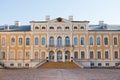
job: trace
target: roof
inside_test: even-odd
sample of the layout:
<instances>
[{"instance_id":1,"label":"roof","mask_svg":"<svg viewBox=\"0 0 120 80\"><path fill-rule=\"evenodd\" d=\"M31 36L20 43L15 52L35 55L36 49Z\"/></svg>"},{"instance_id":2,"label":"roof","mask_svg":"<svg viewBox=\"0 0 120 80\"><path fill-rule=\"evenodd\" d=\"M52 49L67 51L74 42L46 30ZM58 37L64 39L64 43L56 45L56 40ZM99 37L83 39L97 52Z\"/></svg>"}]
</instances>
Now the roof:
<instances>
[{"instance_id":1,"label":"roof","mask_svg":"<svg viewBox=\"0 0 120 80\"><path fill-rule=\"evenodd\" d=\"M31 26L29 25L24 25L18 26L12 25L8 26L4 25L5 26L0 26L0 31L30 31L31 30Z\"/></svg>"}]
</instances>

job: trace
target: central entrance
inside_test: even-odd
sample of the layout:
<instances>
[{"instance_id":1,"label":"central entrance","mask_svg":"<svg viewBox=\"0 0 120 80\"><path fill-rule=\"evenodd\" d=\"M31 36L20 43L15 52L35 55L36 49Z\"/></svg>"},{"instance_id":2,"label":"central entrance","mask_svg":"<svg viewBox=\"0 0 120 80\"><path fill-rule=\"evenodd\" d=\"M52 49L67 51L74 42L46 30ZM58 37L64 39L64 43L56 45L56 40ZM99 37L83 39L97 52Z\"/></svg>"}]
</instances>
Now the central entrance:
<instances>
[{"instance_id":1,"label":"central entrance","mask_svg":"<svg viewBox=\"0 0 120 80\"><path fill-rule=\"evenodd\" d=\"M57 61L62 61L62 53L63 52L59 51L57 53Z\"/></svg>"}]
</instances>

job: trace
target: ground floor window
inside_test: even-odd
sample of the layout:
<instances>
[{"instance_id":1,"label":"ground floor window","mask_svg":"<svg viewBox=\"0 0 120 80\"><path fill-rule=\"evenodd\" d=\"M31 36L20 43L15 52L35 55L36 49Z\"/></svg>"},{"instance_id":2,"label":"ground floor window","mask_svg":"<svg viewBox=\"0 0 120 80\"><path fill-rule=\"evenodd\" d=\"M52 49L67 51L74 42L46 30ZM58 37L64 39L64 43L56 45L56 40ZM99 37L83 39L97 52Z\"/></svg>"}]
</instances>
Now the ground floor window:
<instances>
[{"instance_id":1,"label":"ground floor window","mask_svg":"<svg viewBox=\"0 0 120 80\"><path fill-rule=\"evenodd\" d=\"M101 67L103 65L100 63L98 63L98 67Z\"/></svg>"}]
</instances>

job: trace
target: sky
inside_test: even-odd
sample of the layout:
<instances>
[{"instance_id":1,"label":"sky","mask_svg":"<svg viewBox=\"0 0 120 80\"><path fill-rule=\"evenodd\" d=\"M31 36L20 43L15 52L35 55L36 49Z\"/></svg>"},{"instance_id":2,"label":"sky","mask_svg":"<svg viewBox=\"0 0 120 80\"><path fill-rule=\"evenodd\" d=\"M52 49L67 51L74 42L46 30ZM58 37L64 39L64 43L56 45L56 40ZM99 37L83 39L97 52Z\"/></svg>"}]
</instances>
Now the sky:
<instances>
[{"instance_id":1,"label":"sky","mask_svg":"<svg viewBox=\"0 0 120 80\"><path fill-rule=\"evenodd\" d=\"M22 25L28 25L29 23L29 21L43 21L45 20L45 16L49 15L51 19L56 19L54 18L61 17L67 19L69 18L67 17L72 15L74 18L74 20L79 21L77 20L83 21L85 20L90 21L90 24L98 24L98 22L102 20L103 21L107 24L120 24L120 0L0 0L0 25L8 24L10 25L14 24L15 21L20 21Z\"/></svg>"}]
</instances>

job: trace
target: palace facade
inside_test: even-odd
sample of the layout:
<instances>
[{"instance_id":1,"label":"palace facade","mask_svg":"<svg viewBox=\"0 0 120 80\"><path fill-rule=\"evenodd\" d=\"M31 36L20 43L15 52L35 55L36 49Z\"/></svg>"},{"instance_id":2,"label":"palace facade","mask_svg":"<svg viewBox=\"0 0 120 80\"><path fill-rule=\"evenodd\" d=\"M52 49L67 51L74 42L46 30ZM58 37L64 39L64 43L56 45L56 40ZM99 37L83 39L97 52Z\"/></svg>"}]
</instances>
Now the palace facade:
<instances>
[{"instance_id":1,"label":"palace facade","mask_svg":"<svg viewBox=\"0 0 120 80\"><path fill-rule=\"evenodd\" d=\"M40 63L42 61L46 59L49 61L60 62L58 61L63 61L63 62L67 61L71 61L73 60L84 67L89 67L94 66L98 67L103 66L103 67L116 66L120 63L120 25L110 25L106 24L105 25L103 21L98 22L100 23L96 25L89 25L89 21L75 21L73 20L73 16L69 16L69 20L60 17L52 20L50 20L50 16L46 16L46 20L44 21L30 21L30 25L21 25L19 21L16 21L14 25L6 25L0 26L0 63L4 64L4 66L9 67L33 67Z\"/></svg>"}]
</instances>

